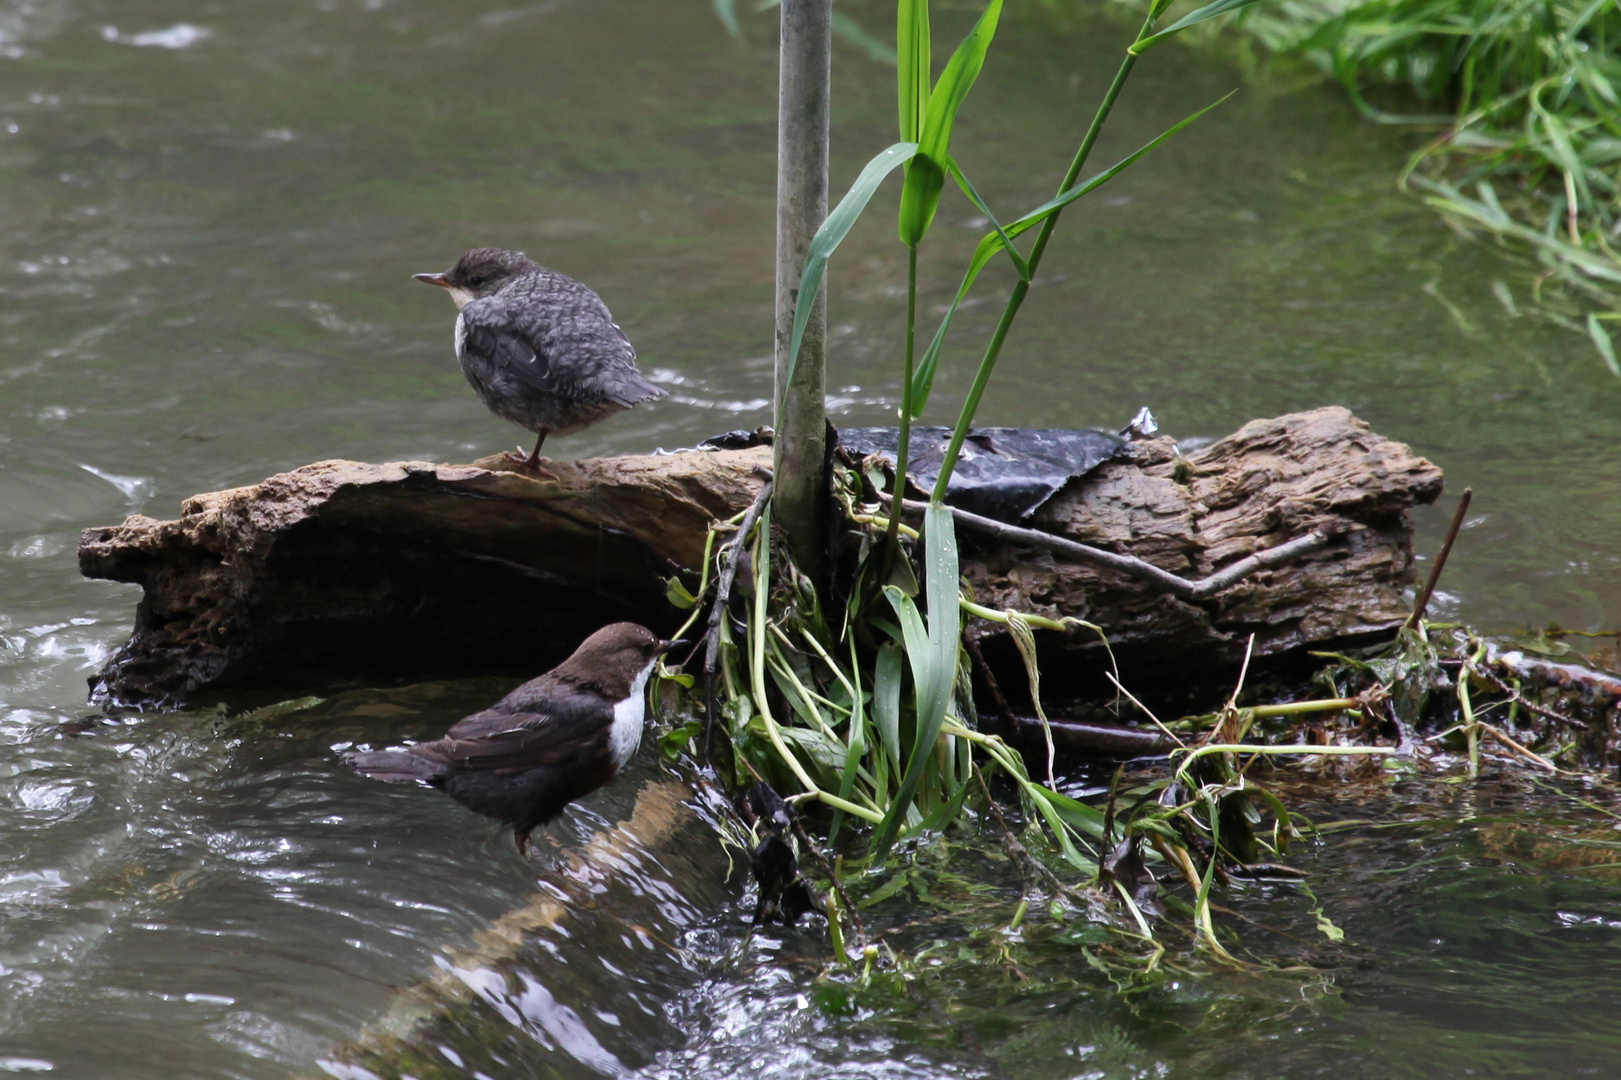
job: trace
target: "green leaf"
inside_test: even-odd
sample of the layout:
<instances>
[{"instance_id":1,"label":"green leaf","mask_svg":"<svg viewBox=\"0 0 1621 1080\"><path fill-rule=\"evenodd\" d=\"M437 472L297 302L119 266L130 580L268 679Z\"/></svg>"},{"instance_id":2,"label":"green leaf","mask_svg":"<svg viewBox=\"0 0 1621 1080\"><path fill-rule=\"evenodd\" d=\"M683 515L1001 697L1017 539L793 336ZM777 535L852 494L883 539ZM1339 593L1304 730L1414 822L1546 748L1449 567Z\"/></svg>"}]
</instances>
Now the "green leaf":
<instances>
[{"instance_id":1,"label":"green leaf","mask_svg":"<svg viewBox=\"0 0 1621 1080\"><path fill-rule=\"evenodd\" d=\"M903 871L890 878L857 904L861 908L872 907L897 894L908 885L909 875Z\"/></svg>"},{"instance_id":2,"label":"green leaf","mask_svg":"<svg viewBox=\"0 0 1621 1080\"><path fill-rule=\"evenodd\" d=\"M666 598L674 606L681 609L689 609L695 606L698 600L686 587L677 576L671 576L666 583Z\"/></svg>"},{"instance_id":3,"label":"green leaf","mask_svg":"<svg viewBox=\"0 0 1621 1080\"><path fill-rule=\"evenodd\" d=\"M1340 943L1345 940L1344 931L1333 923L1320 908L1311 911L1315 917L1317 929L1332 942Z\"/></svg>"},{"instance_id":4,"label":"green leaf","mask_svg":"<svg viewBox=\"0 0 1621 1080\"><path fill-rule=\"evenodd\" d=\"M849 720L847 740L847 749L838 791L839 797L847 801L851 799L867 746L867 724L863 709L859 685L859 669L852 666L852 675L856 678L855 695L852 700L852 714ZM829 828L829 845L835 842L844 817L844 810L835 809Z\"/></svg>"},{"instance_id":5,"label":"green leaf","mask_svg":"<svg viewBox=\"0 0 1621 1080\"><path fill-rule=\"evenodd\" d=\"M929 8L927 0L897 0L897 97L899 113L899 138L906 142L917 142L921 135L930 92L931 69Z\"/></svg>"},{"instance_id":6,"label":"green leaf","mask_svg":"<svg viewBox=\"0 0 1621 1080\"><path fill-rule=\"evenodd\" d=\"M921 686L927 674L928 652L928 629L912 598L894 586L886 586L884 591L898 615L902 630L904 647L911 664L915 685Z\"/></svg>"},{"instance_id":7,"label":"green leaf","mask_svg":"<svg viewBox=\"0 0 1621 1080\"><path fill-rule=\"evenodd\" d=\"M690 743L693 738L703 730L703 723L699 720L689 720L681 725L670 730L660 737L659 742L660 751L667 760L674 761L678 759L681 753Z\"/></svg>"},{"instance_id":8,"label":"green leaf","mask_svg":"<svg viewBox=\"0 0 1621 1080\"><path fill-rule=\"evenodd\" d=\"M1621 377L1621 366L1618 362L1616 350L1612 337L1595 314L1589 313L1586 320L1588 333L1613 376Z\"/></svg>"},{"instance_id":9,"label":"green leaf","mask_svg":"<svg viewBox=\"0 0 1621 1080\"><path fill-rule=\"evenodd\" d=\"M903 243L913 247L920 243L932 222L944 184L944 172L934 161L920 153L907 165L898 218L898 233Z\"/></svg>"},{"instance_id":10,"label":"green leaf","mask_svg":"<svg viewBox=\"0 0 1621 1080\"><path fill-rule=\"evenodd\" d=\"M1088 180L1062 193L1008 225L1005 231L1009 236L1016 236L1044 220L1050 215L1106 183L1120 173L1183 129L1233 96L1238 91L1234 90L1202 109L1188 116L1124 159ZM1000 236L993 234L980 242L982 247L988 242L1000 244ZM976 261L981 257L976 250Z\"/></svg>"},{"instance_id":11,"label":"green leaf","mask_svg":"<svg viewBox=\"0 0 1621 1080\"><path fill-rule=\"evenodd\" d=\"M934 218L944 181L945 164L949 158L949 144L957 113L981 71L988 48L994 38L1002 6L1002 0L991 0L979 20L951 57L929 96L918 138L920 160L908 166L899 215L899 231L902 241L910 246L920 243Z\"/></svg>"},{"instance_id":12,"label":"green leaf","mask_svg":"<svg viewBox=\"0 0 1621 1080\"><path fill-rule=\"evenodd\" d=\"M1097 874L1097 863L1082 854L1075 846L1069 834L1069 826L1054 800L1062 796L1043 785L1026 782L1024 789L1032 798L1033 805L1043 817L1059 843L1061 851L1067 861L1085 873Z\"/></svg>"},{"instance_id":13,"label":"green leaf","mask_svg":"<svg viewBox=\"0 0 1621 1080\"><path fill-rule=\"evenodd\" d=\"M1007 253L1021 279L1028 282L1031 278L1031 272L1027 263L1001 225L988 205L968 179L954 158L948 158L947 164L948 172L971 201L983 212L992 225L1002 245L1002 249Z\"/></svg>"},{"instance_id":14,"label":"green leaf","mask_svg":"<svg viewBox=\"0 0 1621 1080\"><path fill-rule=\"evenodd\" d=\"M814 236L808 250L796 299L795 314L786 374L780 385L791 384L806 326L825 273L826 263L858 219L878 187L891 171L912 158L917 148L915 143L903 142L892 145L869 161L845 196L828 216ZM776 422L781 427L780 415Z\"/></svg>"},{"instance_id":15,"label":"green leaf","mask_svg":"<svg viewBox=\"0 0 1621 1080\"><path fill-rule=\"evenodd\" d=\"M955 314L982 271L1011 240L1076 200L1105 184L1181 130L1234 95L1230 93L1205 108L1189 116L1111 167L1063 193L1008 225L983 237L975 251L957 294L944 316L935 335L919 360L914 373L912 400L914 417L921 415L927 403L945 339Z\"/></svg>"},{"instance_id":16,"label":"green leaf","mask_svg":"<svg viewBox=\"0 0 1621 1080\"><path fill-rule=\"evenodd\" d=\"M836 776L844 763L845 747L818 730L807 727L783 725L778 729L785 742L794 744L803 749L816 766Z\"/></svg>"},{"instance_id":17,"label":"green leaf","mask_svg":"<svg viewBox=\"0 0 1621 1080\"><path fill-rule=\"evenodd\" d=\"M968 784L958 785L956 792L949 798L945 800L923 821L917 827L917 832L937 832L958 819L959 813L969 788Z\"/></svg>"},{"instance_id":18,"label":"green leaf","mask_svg":"<svg viewBox=\"0 0 1621 1080\"><path fill-rule=\"evenodd\" d=\"M1133 55L1139 55L1165 40L1195 25L1224 14L1244 8L1256 2L1256 0L1212 0L1214 1L1194 11L1163 30L1135 42L1127 51Z\"/></svg>"},{"instance_id":19,"label":"green leaf","mask_svg":"<svg viewBox=\"0 0 1621 1080\"><path fill-rule=\"evenodd\" d=\"M873 702L873 720L883 746L898 774L904 754L900 744L900 699L902 688L902 659L900 646L885 643L878 651L875 668Z\"/></svg>"},{"instance_id":20,"label":"green leaf","mask_svg":"<svg viewBox=\"0 0 1621 1080\"><path fill-rule=\"evenodd\" d=\"M1103 812L1095 808L1049 788L1044 788L1044 797L1052 804L1055 810L1065 822L1074 827L1077 831L1101 840L1103 833Z\"/></svg>"},{"instance_id":21,"label":"green leaf","mask_svg":"<svg viewBox=\"0 0 1621 1080\"><path fill-rule=\"evenodd\" d=\"M925 512L924 537L925 590L930 605L926 640L919 640L919 617L912 601L892 587L885 587L885 594L900 616L916 685L916 734L903 779L880 827L874 846L874 865L881 865L896 836L934 750L955 685L960 639L960 567L952 514L947 507L935 503Z\"/></svg>"},{"instance_id":22,"label":"green leaf","mask_svg":"<svg viewBox=\"0 0 1621 1080\"><path fill-rule=\"evenodd\" d=\"M991 0L975 25L954 53L929 96L927 107L918 141L921 152L938 162L944 162L949 157L949 142L958 111L981 71L988 49L995 35L1003 0Z\"/></svg>"}]
</instances>

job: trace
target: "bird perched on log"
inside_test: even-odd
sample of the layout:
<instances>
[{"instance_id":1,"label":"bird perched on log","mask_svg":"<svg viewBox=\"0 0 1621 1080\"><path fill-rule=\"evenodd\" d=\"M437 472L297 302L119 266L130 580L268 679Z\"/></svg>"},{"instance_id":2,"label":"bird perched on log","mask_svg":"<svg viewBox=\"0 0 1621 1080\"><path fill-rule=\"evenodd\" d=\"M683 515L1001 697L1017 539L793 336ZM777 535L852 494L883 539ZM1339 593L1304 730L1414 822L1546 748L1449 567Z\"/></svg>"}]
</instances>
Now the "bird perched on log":
<instances>
[{"instance_id":1,"label":"bird perched on log","mask_svg":"<svg viewBox=\"0 0 1621 1080\"><path fill-rule=\"evenodd\" d=\"M468 250L448 272L416 274L415 279L447 289L459 310L455 328L455 348L463 373L490 411L538 435L533 452L526 456L508 451L507 456L546 478L557 478L539 465L541 447L548 435L574 433L620 410L664 396L664 391L643 379L636 366L636 352L596 292L566 275L541 267L518 252L495 248Z\"/></svg>"},{"instance_id":2,"label":"bird perched on log","mask_svg":"<svg viewBox=\"0 0 1621 1080\"><path fill-rule=\"evenodd\" d=\"M664 641L638 623L614 623L593 633L561 665L513 690L493 706L456 722L442 739L397 749L348 752L344 761L363 775L390 782L421 781L443 790L470 809L512 826L519 852L527 856L529 832L559 815L566 805L606 785L636 752L643 732L646 684L658 659L678 642Z\"/></svg>"}]
</instances>

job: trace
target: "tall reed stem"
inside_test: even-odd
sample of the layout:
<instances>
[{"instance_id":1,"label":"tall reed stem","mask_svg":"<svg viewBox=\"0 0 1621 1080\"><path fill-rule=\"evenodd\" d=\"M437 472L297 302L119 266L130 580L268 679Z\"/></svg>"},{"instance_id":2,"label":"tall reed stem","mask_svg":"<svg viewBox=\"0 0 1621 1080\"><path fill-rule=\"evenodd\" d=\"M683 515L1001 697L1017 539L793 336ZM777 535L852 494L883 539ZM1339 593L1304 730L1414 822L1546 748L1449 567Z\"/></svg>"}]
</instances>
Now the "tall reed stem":
<instances>
[{"instance_id":1,"label":"tall reed stem","mask_svg":"<svg viewBox=\"0 0 1621 1080\"><path fill-rule=\"evenodd\" d=\"M907 315L904 351L904 369L893 496L901 499L905 498L906 473L909 463L909 444L913 405L913 375L915 359L915 331L918 245L908 245ZM901 514L895 511L891 516L886 534L884 555L880 581L887 581L898 546L899 527Z\"/></svg>"},{"instance_id":2,"label":"tall reed stem","mask_svg":"<svg viewBox=\"0 0 1621 1080\"><path fill-rule=\"evenodd\" d=\"M1011 293L962 408L931 496L936 504L944 501L954 467L1008 333L1029 291L1029 282L1021 278ZM1128 52L1108 89L1058 190L1060 195L1074 186L1113 107L1137 59L1136 55ZM1036 271L1062 211L1058 210L1043 221L1027 262L1032 279ZM1138 35L1139 39L1147 35L1153 22L1152 14Z\"/></svg>"}]
</instances>

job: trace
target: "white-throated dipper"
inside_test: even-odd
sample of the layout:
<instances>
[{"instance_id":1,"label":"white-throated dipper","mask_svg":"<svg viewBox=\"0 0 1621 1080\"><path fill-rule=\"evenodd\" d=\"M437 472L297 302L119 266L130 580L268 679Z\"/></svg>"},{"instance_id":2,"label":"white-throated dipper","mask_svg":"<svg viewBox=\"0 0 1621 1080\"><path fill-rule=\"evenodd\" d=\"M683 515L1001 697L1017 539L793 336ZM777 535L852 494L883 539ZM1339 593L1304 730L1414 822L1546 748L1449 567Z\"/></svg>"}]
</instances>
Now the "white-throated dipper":
<instances>
[{"instance_id":1,"label":"white-throated dipper","mask_svg":"<svg viewBox=\"0 0 1621 1080\"><path fill-rule=\"evenodd\" d=\"M421 781L442 789L470 809L513 826L519 852L527 854L529 832L556 817L568 803L593 792L611 780L638 749L643 731L646 684L659 657L679 643L662 640L640 624L617 622L594 632L561 665L513 690L493 706L456 722L442 739L398 749L348 752L344 761L363 775L391 782Z\"/></svg>"},{"instance_id":2,"label":"white-throated dipper","mask_svg":"<svg viewBox=\"0 0 1621 1080\"><path fill-rule=\"evenodd\" d=\"M460 311L455 326L455 348L463 373L490 411L537 434L534 451L527 456L509 451L507 456L545 477L556 479L539 465L541 447L548 435L576 432L618 411L664 396L664 391L643 379L637 368L635 350L596 291L565 275L539 266L517 251L480 247L464 254L448 272L416 275L415 279L446 288Z\"/></svg>"}]
</instances>

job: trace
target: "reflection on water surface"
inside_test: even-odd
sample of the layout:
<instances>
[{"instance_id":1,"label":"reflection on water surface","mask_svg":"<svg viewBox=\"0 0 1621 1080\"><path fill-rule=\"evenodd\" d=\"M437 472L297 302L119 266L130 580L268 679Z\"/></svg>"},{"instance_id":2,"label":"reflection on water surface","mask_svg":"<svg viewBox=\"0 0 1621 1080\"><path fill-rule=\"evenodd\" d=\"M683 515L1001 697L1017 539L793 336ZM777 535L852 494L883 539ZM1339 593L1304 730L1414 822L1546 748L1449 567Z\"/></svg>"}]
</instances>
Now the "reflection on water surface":
<instances>
[{"instance_id":1,"label":"reflection on water surface","mask_svg":"<svg viewBox=\"0 0 1621 1080\"><path fill-rule=\"evenodd\" d=\"M992 883L961 916L908 889L866 913L896 944L917 969L863 988L819 973L827 948L818 926L745 936L736 867L684 801L665 843L625 843L594 878L569 860L673 778L652 761L568 815L530 869L490 827L443 797L348 776L333 747L432 734L505 689L491 681L349 692L287 710L82 720L85 682L130 626L133 590L76 576L77 531L320 458L469 460L518 439L469 394L450 356L451 308L408 279L479 243L519 247L600 290L671 397L556 445L577 455L675 446L766 419L775 72L768 51L734 45L699 0L573 2L0 0L0 939L0 1070L80 1077L281 1076L410 1060L411 1075L1088 1075L1555 1075L1614 1069L1613 882L1509 843L1523 794L1391 792L1354 812L1386 826L1337 833L1299 856L1351 946L1328 947L1297 892L1237 896L1247 943L1288 970L1264 976L1186 975L1121 995L1086 959L1099 948L1081 923L1031 917L1005 966L959 960L998 947L1016 891L990 857L951 844L925 861L924 889L951 894L953 873ZM1621 491L1607 469L1619 392L1581 340L1513 316L1492 286L1523 288L1521 270L1461 241L1390 187L1404 144L1359 124L1335 94L1248 82L1240 95L1067 220L981 414L990 424L1117 425L1148 403L1176 435L1218 436L1251 416L1342 403L1476 487L1478 510L1448 576L1450 610L1487 625L1614 626ZM1014 6L957 146L978 187L1000 208L1047 197L1123 36L1108 23L1062 23L1035 4ZM851 237L833 270L833 387L842 422L880 424L893 406L903 260L882 220ZM1245 80L1217 60L1172 48L1142 66L1099 153L1106 159ZM835 158L840 183L891 136L890 71L840 47ZM947 204L923 268L929 306L945 303L979 227L965 206ZM966 309L935 400L959 394L995 304ZM877 0L840 0L869 27L887 24ZM1537 828L1570 811L1556 800L1535 810Z\"/></svg>"}]
</instances>

